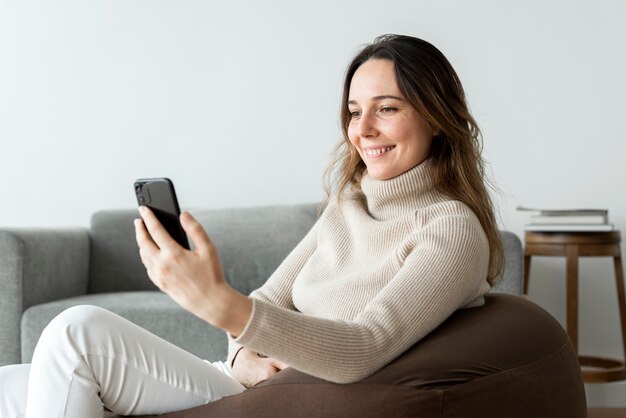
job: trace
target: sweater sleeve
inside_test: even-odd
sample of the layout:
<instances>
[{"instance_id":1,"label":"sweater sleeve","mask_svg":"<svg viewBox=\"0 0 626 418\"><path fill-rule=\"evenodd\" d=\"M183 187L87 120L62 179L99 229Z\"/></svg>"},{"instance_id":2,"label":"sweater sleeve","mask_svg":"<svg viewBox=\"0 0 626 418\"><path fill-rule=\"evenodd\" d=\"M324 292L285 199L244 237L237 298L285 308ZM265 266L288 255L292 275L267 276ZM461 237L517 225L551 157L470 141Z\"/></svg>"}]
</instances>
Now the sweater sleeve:
<instances>
[{"instance_id":1,"label":"sweater sleeve","mask_svg":"<svg viewBox=\"0 0 626 418\"><path fill-rule=\"evenodd\" d=\"M254 299L253 310L250 320L236 342L256 351L278 359L303 372L338 383L349 383L361 380L387 364L434 329L456 310L481 297L490 288L487 282L488 246L486 236L476 218L457 216L447 216L434 221L420 230L416 237L415 246L396 275L366 307L351 321L341 321L311 316L273 305L264 299Z\"/></svg>"},{"instance_id":2,"label":"sweater sleeve","mask_svg":"<svg viewBox=\"0 0 626 418\"><path fill-rule=\"evenodd\" d=\"M295 309L292 298L292 288L296 277L306 262L314 252L317 242L317 230L321 219L319 219L301 241L284 260L266 282L261 287L250 294L251 298L289 310ZM228 339L228 353L227 362L231 367L236 356L242 345L237 343L231 335L227 333Z\"/></svg>"}]
</instances>

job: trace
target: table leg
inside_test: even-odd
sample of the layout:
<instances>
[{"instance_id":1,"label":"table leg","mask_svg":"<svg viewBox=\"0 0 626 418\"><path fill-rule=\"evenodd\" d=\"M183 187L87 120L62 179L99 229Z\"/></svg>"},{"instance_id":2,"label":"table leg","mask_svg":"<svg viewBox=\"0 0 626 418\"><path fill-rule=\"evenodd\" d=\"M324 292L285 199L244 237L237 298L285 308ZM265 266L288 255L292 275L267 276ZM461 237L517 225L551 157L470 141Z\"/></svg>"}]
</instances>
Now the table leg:
<instances>
[{"instance_id":1,"label":"table leg","mask_svg":"<svg viewBox=\"0 0 626 418\"><path fill-rule=\"evenodd\" d=\"M567 332L571 340L575 350L578 354L578 245L566 245L567 271L567 306L566 310L567 314Z\"/></svg>"},{"instance_id":2,"label":"table leg","mask_svg":"<svg viewBox=\"0 0 626 418\"><path fill-rule=\"evenodd\" d=\"M624 357L626 361L626 301L624 280L622 264L621 260L621 256L617 255L619 256L614 257L614 264L618 299L620 319L622 336L622 340L624 352Z\"/></svg>"},{"instance_id":3,"label":"table leg","mask_svg":"<svg viewBox=\"0 0 626 418\"><path fill-rule=\"evenodd\" d=\"M531 262L531 256L529 255L525 255L524 258L524 266L523 287L523 295L527 296L528 294L529 279Z\"/></svg>"}]
</instances>

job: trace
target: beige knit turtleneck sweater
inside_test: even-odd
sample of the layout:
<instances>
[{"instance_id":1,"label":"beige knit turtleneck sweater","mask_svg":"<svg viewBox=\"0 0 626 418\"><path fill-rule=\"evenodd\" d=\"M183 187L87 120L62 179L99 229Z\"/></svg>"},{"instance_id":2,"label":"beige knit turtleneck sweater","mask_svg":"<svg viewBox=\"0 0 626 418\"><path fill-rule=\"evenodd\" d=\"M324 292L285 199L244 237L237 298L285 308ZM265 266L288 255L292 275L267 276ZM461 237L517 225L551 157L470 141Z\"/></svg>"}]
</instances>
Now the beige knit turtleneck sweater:
<instances>
[{"instance_id":1,"label":"beige knit turtleneck sweater","mask_svg":"<svg viewBox=\"0 0 626 418\"><path fill-rule=\"evenodd\" d=\"M362 192L355 193L338 205L336 199L332 199L316 224L261 288L252 293L253 307L252 315L242 334L229 343L229 357L231 361L238 348L242 346L280 360L301 371L333 382L346 383L358 381L380 369L429 333L459 308L479 306L483 303L483 296L490 288L487 279L489 253L487 238L475 214L463 203L450 200L433 189L430 178L432 162L427 160L392 180L376 180L365 174L361 183Z\"/></svg>"}]
</instances>

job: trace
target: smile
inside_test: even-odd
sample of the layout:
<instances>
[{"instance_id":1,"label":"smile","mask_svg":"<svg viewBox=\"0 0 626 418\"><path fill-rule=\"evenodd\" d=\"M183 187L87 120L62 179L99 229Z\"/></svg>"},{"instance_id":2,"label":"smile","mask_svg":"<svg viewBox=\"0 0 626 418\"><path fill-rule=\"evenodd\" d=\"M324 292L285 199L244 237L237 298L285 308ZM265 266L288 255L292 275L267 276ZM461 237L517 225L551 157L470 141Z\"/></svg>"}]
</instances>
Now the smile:
<instances>
[{"instance_id":1,"label":"smile","mask_svg":"<svg viewBox=\"0 0 626 418\"><path fill-rule=\"evenodd\" d=\"M393 146L378 148L368 149L364 150L366 155L368 156L375 157L383 155L392 150L396 147L395 145Z\"/></svg>"}]
</instances>

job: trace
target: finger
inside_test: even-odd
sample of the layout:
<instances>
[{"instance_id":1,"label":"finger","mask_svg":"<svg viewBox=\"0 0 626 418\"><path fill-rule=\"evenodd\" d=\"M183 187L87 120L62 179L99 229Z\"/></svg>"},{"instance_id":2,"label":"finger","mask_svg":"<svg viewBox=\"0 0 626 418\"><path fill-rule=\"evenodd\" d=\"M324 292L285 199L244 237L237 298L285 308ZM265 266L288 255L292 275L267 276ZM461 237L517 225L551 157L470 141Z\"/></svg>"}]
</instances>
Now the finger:
<instances>
[{"instance_id":1,"label":"finger","mask_svg":"<svg viewBox=\"0 0 626 418\"><path fill-rule=\"evenodd\" d=\"M285 363L281 361L273 359L272 365L279 370L282 370L288 368L289 366Z\"/></svg>"},{"instance_id":2,"label":"finger","mask_svg":"<svg viewBox=\"0 0 626 418\"><path fill-rule=\"evenodd\" d=\"M268 367L272 370L276 370L280 371L285 364L273 358L265 358L264 357L263 362L267 368Z\"/></svg>"},{"instance_id":3,"label":"finger","mask_svg":"<svg viewBox=\"0 0 626 418\"><path fill-rule=\"evenodd\" d=\"M262 370L258 372L258 378L259 382L257 382L257 384L263 381L267 380L276 374L278 371L275 367L271 366L267 368Z\"/></svg>"},{"instance_id":4,"label":"finger","mask_svg":"<svg viewBox=\"0 0 626 418\"><path fill-rule=\"evenodd\" d=\"M158 251L158 247L154 242L148 232L142 219L135 219L134 221L136 236L136 240L139 247L149 253L154 253L152 252Z\"/></svg>"},{"instance_id":5,"label":"finger","mask_svg":"<svg viewBox=\"0 0 626 418\"><path fill-rule=\"evenodd\" d=\"M180 246L170 235L160 222L151 209L145 206L140 206L139 210L145 224L147 231L156 245L161 249L165 248L170 249L174 249Z\"/></svg>"},{"instance_id":6,"label":"finger","mask_svg":"<svg viewBox=\"0 0 626 418\"><path fill-rule=\"evenodd\" d=\"M180 216L181 225L198 250L201 251L205 251L213 246L213 245L208 235L202 226L188 211L184 211Z\"/></svg>"}]
</instances>

